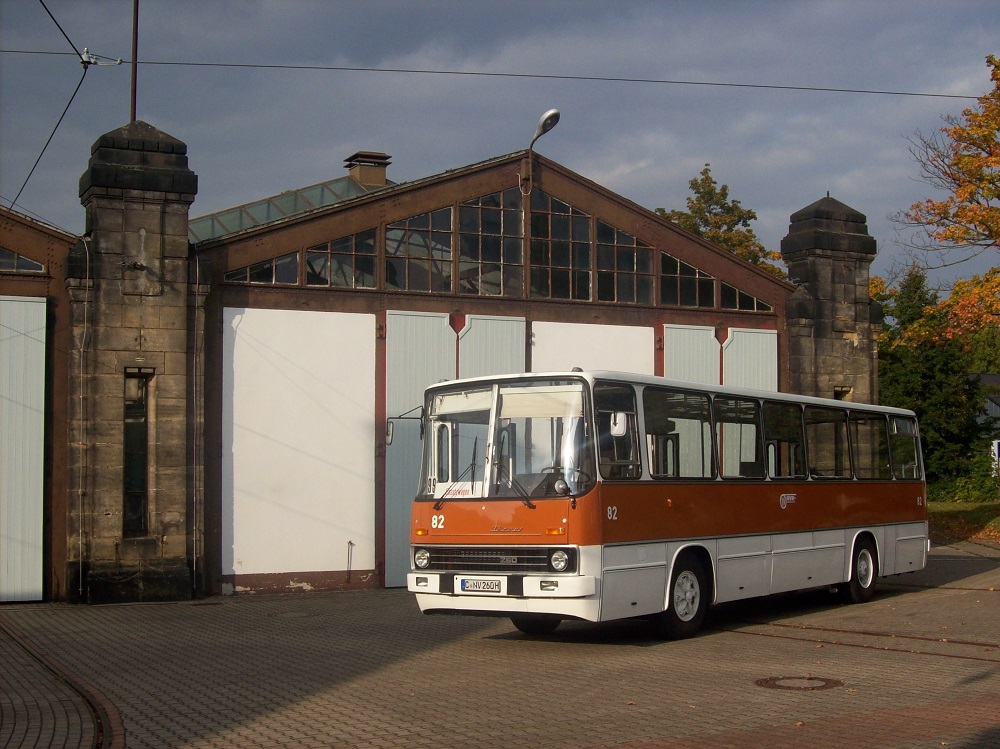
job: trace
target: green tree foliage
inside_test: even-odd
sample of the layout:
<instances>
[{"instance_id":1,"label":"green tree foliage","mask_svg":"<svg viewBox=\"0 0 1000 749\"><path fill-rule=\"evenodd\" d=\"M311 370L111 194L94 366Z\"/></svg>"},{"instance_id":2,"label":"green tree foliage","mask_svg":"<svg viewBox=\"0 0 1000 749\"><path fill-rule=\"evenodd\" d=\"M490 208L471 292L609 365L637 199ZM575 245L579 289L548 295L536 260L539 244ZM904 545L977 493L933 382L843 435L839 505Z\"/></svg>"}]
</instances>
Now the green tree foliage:
<instances>
[{"instance_id":1,"label":"green tree foliage","mask_svg":"<svg viewBox=\"0 0 1000 749\"><path fill-rule=\"evenodd\" d=\"M729 198L729 187L724 184L719 186L711 174L711 166L706 164L698 177L690 180L689 185L693 195L686 200L688 211L655 209L657 213L683 228L717 245L781 278L786 278L786 273L775 263L781 260L780 253L767 250L750 227L750 222L757 219L756 212L741 205L740 201Z\"/></svg>"},{"instance_id":2,"label":"green tree foliage","mask_svg":"<svg viewBox=\"0 0 1000 749\"><path fill-rule=\"evenodd\" d=\"M944 335L948 320L941 313L937 295L927 287L927 278L922 268L913 265L897 288L887 295L884 303L889 320L880 343L879 362L879 400L885 405L909 408L917 413L920 423L928 481L954 496L957 487L961 487L961 498L990 499L996 497L996 483L991 474L989 444L997 430L995 424L985 417L986 390L977 377L971 376L973 359L968 347L961 337ZM927 334L935 328L939 334Z\"/></svg>"}]
</instances>

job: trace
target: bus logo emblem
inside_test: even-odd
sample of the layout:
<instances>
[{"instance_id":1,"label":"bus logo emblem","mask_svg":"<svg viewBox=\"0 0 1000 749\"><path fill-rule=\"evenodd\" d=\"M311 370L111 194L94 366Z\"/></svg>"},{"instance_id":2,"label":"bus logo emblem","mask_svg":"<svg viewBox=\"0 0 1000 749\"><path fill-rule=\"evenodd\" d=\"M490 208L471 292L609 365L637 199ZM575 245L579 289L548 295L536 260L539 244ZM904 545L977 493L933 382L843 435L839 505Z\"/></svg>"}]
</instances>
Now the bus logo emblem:
<instances>
[{"instance_id":1,"label":"bus logo emblem","mask_svg":"<svg viewBox=\"0 0 1000 749\"><path fill-rule=\"evenodd\" d=\"M786 509L789 504L795 503L797 495L795 494L782 494L779 498L779 505L782 510Z\"/></svg>"}]
</instances>

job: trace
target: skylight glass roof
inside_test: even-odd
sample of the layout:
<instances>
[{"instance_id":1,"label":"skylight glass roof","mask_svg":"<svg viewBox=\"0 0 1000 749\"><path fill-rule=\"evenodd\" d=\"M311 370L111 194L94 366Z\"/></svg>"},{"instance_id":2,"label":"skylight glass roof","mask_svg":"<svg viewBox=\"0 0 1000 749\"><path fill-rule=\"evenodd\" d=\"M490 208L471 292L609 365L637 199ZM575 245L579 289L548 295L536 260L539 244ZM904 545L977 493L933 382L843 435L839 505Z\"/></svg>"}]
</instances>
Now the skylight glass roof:
<instances>
[{"instance_id":1,"label":"skylight glass roof","mask_svg":"<svg viewBox=\"0 0 1000 749\"><path fill-rule=\"evenodd\" d=\"M336 204L372 192L395 186L391 181L385 187L375 186L367 187L360 184L348 175L333 180L295 190L190 220L189 225L189 241L198 243L261 226L316 209Z\"/></svg>"}]
</instances>

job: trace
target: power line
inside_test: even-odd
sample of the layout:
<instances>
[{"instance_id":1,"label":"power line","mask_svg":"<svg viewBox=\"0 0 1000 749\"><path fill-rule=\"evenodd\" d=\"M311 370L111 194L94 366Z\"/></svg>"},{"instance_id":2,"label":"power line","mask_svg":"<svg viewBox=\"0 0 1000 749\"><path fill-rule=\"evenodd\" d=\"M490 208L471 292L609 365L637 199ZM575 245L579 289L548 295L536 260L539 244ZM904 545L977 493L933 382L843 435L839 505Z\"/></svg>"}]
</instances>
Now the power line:
<instances>
[{"instance_id":1,"label":"power line","mask_svg":"<svg viewBox=\"0 0 1000 749\"><path fill-rule=\"evenodd\" d=\"M603 82L736 88L829 93L845 93L890 96L977 100L979 96L926 92L872 89L744 83L629 77L573 75L563 74L521 73L438 69L311 65L244 63L224 63L158 60L138 61L137 65L249 69L346 72L481 77L516 79L558 80L585 82ZM0 49L0 53L50 55L61 55L70 53Z\"/></svg>"},{"instance_id":2,"label":"power line","mask_svg":"<svg viewBox=\"0 0 1000 749\"><path fill-rule=\"evenodd\" d=\"M89 68L86 64L83 69L83 73L75 89L37 158L14 199L11 203L11 209L15 206L22 193L48 147L81 86Z\"/></svg>"}]
</instances>

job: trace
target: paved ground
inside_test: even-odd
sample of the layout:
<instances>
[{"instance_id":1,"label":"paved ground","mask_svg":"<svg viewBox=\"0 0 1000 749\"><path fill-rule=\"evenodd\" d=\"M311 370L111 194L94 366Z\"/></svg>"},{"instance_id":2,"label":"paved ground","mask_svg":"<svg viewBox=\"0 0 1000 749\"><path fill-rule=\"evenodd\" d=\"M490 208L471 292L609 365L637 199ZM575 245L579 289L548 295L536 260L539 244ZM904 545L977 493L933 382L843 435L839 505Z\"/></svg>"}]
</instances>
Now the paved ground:
<instances>
[{"instance_id":1,"label":"paved ground","mask_svg":"<svg viewBox=\"0 0 1000 749\"><path fill-rule=\"evenodd\" d=\"M967 544L934 549L928 569L883 585L881 595L867 605L842 606L824 591L790 595L724 606L714 612L704 634L683 642L659 642L642 622L589 625L564 623L550 638L530 638L517 633L505 620L422 616L404 590L230 597L180 603L90 607L55 604L0 605L0 747L557 747L655 749L678 747L927 747L1000 748L1000 549Z\"/></svg>"}]
</instances>

